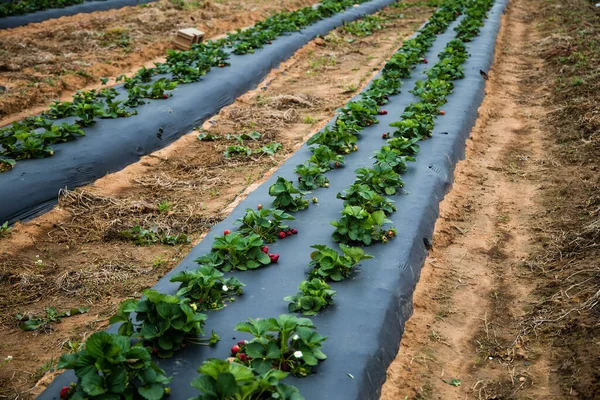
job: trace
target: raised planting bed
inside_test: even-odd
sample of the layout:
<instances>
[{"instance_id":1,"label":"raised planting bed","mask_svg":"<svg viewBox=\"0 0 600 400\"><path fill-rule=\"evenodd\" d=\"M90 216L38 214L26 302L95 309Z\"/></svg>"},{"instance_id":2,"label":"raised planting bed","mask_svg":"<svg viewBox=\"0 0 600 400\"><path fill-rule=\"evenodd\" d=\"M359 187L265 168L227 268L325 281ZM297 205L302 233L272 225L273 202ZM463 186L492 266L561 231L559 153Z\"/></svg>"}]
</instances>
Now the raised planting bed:
<instances>
[{"instance_id":1,"label":"raised planting bed","mask_svg":"<svg viewBox=\"0 0 600 400\"><path fill-rule=\"evenodd\" d=\"M92 13L98 11L103 11L113 9L117 9L128 6L134 6L157 1L159 0L61 0L57 1L51 0L23 0L3 3L0 3L0 29L14 28L32 23L36 23L65 16L70 16L82 13Z\"/></svg>"},{"instance_id":2,"label":"raised planting bed","mask_svg":"<svg viewBox=\"0 0 600 400\"><path fill-rule=\"evenodd\" d=\"M402 93L389 96L389 103L371 109L382 115L365 117L365 107L359 109L349 104L354 111L332 121L329 128L350 114L365 127L353 128L357 149L341 149L345 159L331 159L331 170L321 169L324 177L313 180L320 186L305 197L311 202L305 210L290 212L296 219L277 218L275 224L290 225L273 230L285 233L266 248L247 229L274 239L265 233L274 224L256 222L268 217L274 194L279 207L304 208L305 203L286 195L291 189L283 180L297 182L296 167L318 153L305 146L296 153L268 180L253 192L190 253L182 263L153 287L157 292L172 295L179 291L183 271L193 271L199 266L193 261L198 258L207 270L213 265L244 282L243 293L217 312L218 304L201 317L205 332L215 331L221 340L211 347L188 344L170 354L181 342L170 335L161 340L152 337L153 331L146 326L139 333L158 354L169 358L156 361L172 381L167 385L173 398L235 398L229 390L245 380L279 393L279 399L377 399L389 364L396 355L405 322L412 310L412 294L427 252L426 247L438 214L438 205L450 185L455 164L460 159L483 97L485 83L479 72L489 70L501 16L507 1L501 0L494 4L481 1L466 2L465 15L460 17L432 42L419 39L406 42L404 49L412 48L417 56L416 63L406 53L391 60L381 76L387 79L402 76ZM394 201L396 210L384 207L390 221L385 224L384 234L361 249L373 257L361 260L356 270L338 274L325 273L327 253L318 244L337 250L339 245L333 238L344 241L342 231L335 235L331 221L339 221L344 202L336 196L352 185L357 178L374 191L380 187L383 195ZM415 157L401 174L404 188L396 178L385 180L393 185L380 186L369 171L358 170L373 167L372 153L397 144L387 134L398 139L420 139L406 147L402 157ZM146 325L155 303L166 299L153 292L146 292L145 306L138 302L125 303L115 321L127 321L133 311L140 312L140 321ZM277 316L298 308L299 297L282 299L297 294L299 285L320 299L303 310L315 311L312 322ZM56 379L39 398L57 398L62 387L69 397L85 389L81 382L75 387L68 386L77 379L70 371ZM273 366L275 372L261 378L253 372L216 361L204 364L203 373L208 376L198 381L197 368L209 358L224 359L233 355L235 363L249 365L259 372ZM169 298L192 315L198 315L206 297L195 297L191 299ZM404 112L425 106L421 121L435 114L434 127L407 123L416 116ZM148 394L150 389L160 398L162 385L160 373L147 380L140 392ZM310 278L330 276L332 280L325 285L307 279L308 265L321 262L321 273L310 273ZM278 332L278 323L290 326L274 345L263 330ZM129 335L135 330L129 322L120 326L113 325L108 331ZM282 384L295 386L300 394L288 386L275 386L283 372L306 377L286 377ZM71 366L75 356L63 358L62 366ZM324 167L324 151L313 162ZM364 236L349 235L357 247ZM280 358L278 351L283 349L284 362L263 362ZM355 260L362 258L359 250L351 250ZM91 352L102 337L89 342ZM79 374L90 383L89 372ZM313 322L319 335L311 334ZM212 390L229 395L210 395ZM300 184L309 185L314 181L306 179ZM274 255L266 259L261 250ZM366 96L357 96L354 101L365 100ZM236 219L243 219L244 225L235 224ZM415 143L421 150L415 155ZM429 48L424 54L418 48ZM206 340L216 339L206 334Z\"/></svg>"},{"instance_id":3,"label":"raised planting bed","mask_svg":"<svg viewBox=\"0 0 600 400\"><path fill-rule=\"evenodd\" d=\"M66 187L70 189L89 183L107 174L121 169L143 156L168 145L209 118L240 95L259 84L269 71L291 56L300 48L318 35L323 35L347 21L353 21L366 14L371 14L390 4L394 0L372 0L355 7L350 0L323 1L317 9L309 7L295 12L278 14L258 24L252 29L233 34L223 39L206 43L186 52L169 52L166 62L152 69L142 69L132 78L126 78L126 83L104 91L81 91L73 102L55 103L45 114L46 118L32 118L10 126L0 132L0 141L6 150L0 154L0 168L9 169L0 174L0 220L13 222L33 217L47 211L56 203L59 189ZM21 138L24 133L27 143Z\"/></svg>"}]
</instances>

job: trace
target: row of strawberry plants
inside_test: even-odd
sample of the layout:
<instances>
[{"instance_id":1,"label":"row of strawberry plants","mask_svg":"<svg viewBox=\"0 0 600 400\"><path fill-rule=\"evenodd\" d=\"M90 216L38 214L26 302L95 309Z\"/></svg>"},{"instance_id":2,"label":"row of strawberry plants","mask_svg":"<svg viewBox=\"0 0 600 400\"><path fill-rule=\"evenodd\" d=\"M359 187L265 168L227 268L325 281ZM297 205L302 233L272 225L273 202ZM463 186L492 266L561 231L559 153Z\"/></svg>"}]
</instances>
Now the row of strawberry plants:
<instances>
[{"instance_id":1,"label":"row of strawberry plants","mask_svg":"<svg viewBox=\"0 0 600 400\"><path fill-rule=\"evenodd\" d=\"M264 241L274 241L275 237L284 238L297 232L281 223L294 218L282 210L263 209L260 204L257 211L247 209L245 216L237 221L242 225L238 232L225 231L223 235L216 237L211 252L197 260L201 267L196 271L180 273L171 279L182 284L176 296L169 296L153 291L144 291L145 300L127 300L110 322L124 322L119 331L122 336L101 333L79 354L65 356L61 361L61 368L75 368L80 383L63 389L64 398L88 398L115 392L130 393L131 397L160 398L169 391L162 386L169 383L163 372L150 360L148 350L139 343L132 347L119 338L134 335L153 346L159 356L169 356L182 346L187 334L201 334L206 315L196 313L200 304L207 309L219 309L224 305L222 299L234 293L241 294L242 283L234 278L219 281L223 274L216 270L251 269L278 261L278 255L270 255ZM278 318L250 320L236 325L235 330L252 334L255 338L250 341L241 341L231 349L233 357L227 361L214 359L206 360L198 371L203 375L191 383L203 393L197 399L249 398L260 393L268 393L286 399L302 399L295 387L279 383L289 372L297 376L306 376L319 361L327 358L319 348L327 338L317 334L311 320L283 314ZM325 246L315 244L309 276L312 280L301 283L301 293L284 299L291 302L290 311L313 315L331 303L334 293L325 280L339 281L350 275L353 267L361 260L370 257L360 248L341 245L343 256ZM445 74L454 74L452 80L460 77L456 72L467 57L463 43L478 31L471 28L470 33L450 43L440 55L440 62L427 72L428 78L424 85L418 84L413 92L422 98L421 103L436 105L430 111L433 116L452 89L451 85L432 85L438 96L430 96L433 87L429 84ZM112 359L105 371L97 371L99 354L86 354L97 350L95 340L104 340L100 345L119 353L147 351L142 358L134 357L142 371L129 371L123 364L116 368ZM280 178L268 191L277 198L274 203L290 209L301 209L306 202L289 181ZM485 13L475 13L484 4L491 6L492 0L476 0L467 6L467 16L457 29L459 31L479 18L481 22ZM388 144L396 139L405 139L405 147L413 154L419 149L415 141L431 135L407 138L396 132ZM391 212L391 202L382 201L388 206L376 211ZM208 341L214 343L218 338L214 333ZM369 191L382 196L371 186ZM353 187L358 194L363 187ZM133 323L132 313L139 315ZM125 379L126 384L121 385L121 376ZM102 392L92 396L94 389ZM360 183L368 188L370 183ZM446 89L445 95L439 87ZM421 87L421 94L415 93Z\"/></svg>"},{"instance_id":2,"label":"row of strawberry plants","mask_svg":"<svg viewBox=\"0 0 600 400\"><path fill-rule=\"evenodd\" d=\"M19 1L11 1L7 3L0 3L0 18L17 15L20 15L53 8L62 8L83 3L87 0L21 0Z\"/></svg>"},{"instance_id":3,"label":"row of strawberry plants","mask_svg":"<svg viewBox=\"0 0 600 400\"><path fill-rule=\"evenodd\" d=\"M173 96L172 90L180 84L196 82L214 67L228 67L229 52L240 55L250 53L265 46L286 33L295 32L320 20L341 12L357 3L362 3L370 0L325 0L317 7L305 7L295 11L278 13L245 30L239 30L221 39L209 41L195 45L188 51L168 50L165 63L158 63L152 68L143 67L132 77L119 76L115 82L123 81L127 96L127 100L118 100L119 92L113 88L105 88L98 90L78 91L72 101L55 101L40 117L30 117L0 129L0 173L13 168L18 160L49 157L54 154L52 145L73 140L85 135L83 128L93 126L99 118L124 118L137 114L136 108L146 103L146 99L164 100ZM64 122L57 124L54 120L75 116L75 123ZM153 79L160 74L170 74L171 78ZM108 78L101 78L103 85L108 82Z\"/></svg>"}]
</instances>

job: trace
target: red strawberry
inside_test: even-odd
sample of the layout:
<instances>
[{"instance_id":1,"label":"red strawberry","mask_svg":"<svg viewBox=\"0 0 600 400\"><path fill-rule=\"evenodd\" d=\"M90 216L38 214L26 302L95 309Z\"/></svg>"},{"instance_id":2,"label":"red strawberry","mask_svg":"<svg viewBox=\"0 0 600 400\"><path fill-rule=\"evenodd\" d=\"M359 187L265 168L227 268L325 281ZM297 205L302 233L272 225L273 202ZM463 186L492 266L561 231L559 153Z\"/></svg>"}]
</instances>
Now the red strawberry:
<instances>
[{"instance_id":1,"label":"red strawberry","mask_svg":"<svg viewBox=\"0 0 600 400\"><path fill-rule=\"evenodd\" d=\"M287 236L291 236L292 234L291 230L288 230L286 233Z\"/></svg>"},{"instance_id":2,"label":"red strawberry","mask_svg":"<svg viewBox=\"0 0 600 400\"><path fill-rule=\"evenodd\" d=\"M234 355L236 354L240 351L240 347L237 345L233 345L231 349L231 353Z\"/></svg>"},{"instance_id":3,"label":"red strawberry","mask_svg":"<svg viewBox=\"0 0 600 400\"><path fill-rule=\"evenodd\" d=\"M428 61L426 58L424 58L422 59L423 63L426 63L427 65Z\"/></svg>"},{"instance_id":4,"label":"red strawberry","mask_svg":"<svg viewBox=\"0 0 600 400\"><path fill-rule=\"evenodd\" d=\"M388 113L387 110L380 110L379 113L379 115L386 115Z\"/></svg>"},{"instance_id":5,"label":"red strawberry","mask_svg":"<svg viewBox=\"0 0 600 400\"><path fill-rule=\"evenodd\" d=\"M297 234L298 232L299 231L295 228L292 228L291 230L292 234Z\"/></svg>"},{"instance_id":6,"label":"red strawberry","mask_svg":"<svg viewBox=\"0 0 600 400\"><path fill-rule=\"evenodd\" d=\"M394 232L391 230L390 229L387 233L388 237L392 238L394 236Z\"/></svg>"},{"instance_id":7,"label":"red strawberry","mask_svg":"<svg viewBox=\"0 0 600 400\"><path fill-rule=\"evenodd\" d=\"M281 370L285 372L289 371L289 369L290 369L288 364L284 364L281 366Z\"/></svg>"},{"instance_id":8,"label":"red strawberry","mask_svg":"<svg viewBox=\"0 0 600 400\"><path fill-rule=\"evenodd\" d=\"M388 133L383 133L382 135L382 139L387 139L388 137Z\"/></svg>"},{"instance_id":9,"label":"red strawberry","mask_svg":"<svg viewBox=\"0 0 600 400\"><path fill-rule=\"evenodd\" d=\"M70 390L70 387L68 386L66 386L62 388L59 393L60 399L66 399L69 394Z\"/></svg>"},{"instance_id":10,"label":"red strawberry","mask_svg":"<svg viewBox=\"0 0 600 400\"><path fill-rule=\"evenodd\" d=\"M239 357L241 361L246 361L247 359L247 355L243 353L241 353L240 352Z\"/></svg>"},{"instance_id":11,"label":"red strawberry","mask_svg":"<svg viewBox=\"0 0 600 400\"><path fill-rule=\"evenodd\" d=\"M445 115L445 111L444 110L440 110L439 113L441 115Z\"/></svg>"},{"instance_id":12,"label":"red strawberry","mask_svg":"<svg viewBox=\"0 0 600 400\"><path fill-rule=\"evenodd\" d=\"M152 348L152 353L153 355L157 355L158 353L158 352L157 348Z\"/></svg>"},{"instance_id":13,"label":"red strawberry","mask_svg":"<svg viewBox=\"0 0 600 400\"><path fill-rule=\"evenodd\" d=\"M278 260L280 256L280 254L269 254L270 260L271 258L271 263L277 263Z\"/></svg>"},{"instance_id":14,"label":"red strawberry","mask_svg":"<svg viewBox=\"0 0 600 400\"><path fill-rule=\"evenodd\" d=\"M169 97L168 94L164 93L166 94L163 94L163 99L167 99Z\"/></svg>"},{"instance_id":15,"label":"red strawberry","mask_svg":"<svg viewBox=\"0 0 600 400\"><path fill-rule=\"evenodd\" d=\"M279 238L282 239L286 237L286 233L282 231L280 232L279 233Z\"/></svg>"},{"instance_id":16,"label":"red strawberry","mask_svg":"<svg viewBox=\"0 0 600 400\"><path fill-rule=\"evenodd\" d=\"M268 43L269 45L272 44L272 41L269 41Z\"/></svg>"},{"instance_id":17,"label":"red strawberry","mask_svg":"<svg viewBox=\"0 0 600 400\"><path fill-rule=\"evenodd\" d=\"M263 253L267 254L269 249L268 246L267 247L266 245L262 247L261 250Z\"/></svg>"},{"instance_id":18,"label":"red strawberry","mask_svg":"<svg viewBox=\"0 0 600 400\"><path fill-rule=\"evenodd\" d=\"M241 346L245 346L246 343L245 340L241 340L237 342L238 346L243 347Z\"/></svg>"},{"instance_id":19,"label":"red strawberry","mask_svg":"<svg viewBox=\"0 0 600 400\"><path fill-rule=\"evenodd\" d=\"M338 168L342 165L338 162L335 163L336 168Z\"/></svg>"},{"instance_id":20,"label":"red strawberry","mask_svg":"<svg viewBox=\"0 0 600 400\"><path fill-rule=\"evenodd\" d=\"M224 235L227 235L231 233L230 230L226 229L225 231L224 229Z\"/></svg>"},{"instance_id":21,"label":"red strawberry","mask_svg":"<svg viewBox=\"0 0 600 400\"><path fill-rule=\"evenodd\" d=\"M261 210L263 208L262 204L258 204L257 207L258 210Z\"/></svg>"}]
</instances>

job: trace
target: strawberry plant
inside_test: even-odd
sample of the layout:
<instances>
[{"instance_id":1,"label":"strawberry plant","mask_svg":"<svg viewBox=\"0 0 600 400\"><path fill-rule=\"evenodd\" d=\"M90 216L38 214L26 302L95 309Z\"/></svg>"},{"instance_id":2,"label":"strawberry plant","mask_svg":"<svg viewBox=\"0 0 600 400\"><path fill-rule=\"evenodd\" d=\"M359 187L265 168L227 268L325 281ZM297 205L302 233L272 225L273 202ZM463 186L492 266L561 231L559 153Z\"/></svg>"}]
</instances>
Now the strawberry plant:
<instances>
[{"instance_id":1,"label":"strawberry plant","mask_svg":"<svg viewBox=\"0 0 600 400\"><path fill-rule=\"evenodd\" d=\"M372 190L381 195L391 195L395 194L398 188L403 186L404 184L400 177L400 175L393 170L392 167L386 164L376 164L371 168L360 168L355 171L357 175L356 183L364 184L370 187Z\"/></svg>"},{"instance_id":2,"label":"strawberry plant","mask_svg":"<svg viewBox=\"0 0 600 400\"><path fill-rule=\"evenodd\" d=\"M288 376L288 373L277 370L270 370L260 375L250 368L239 364L217 359L207 359L198 370L201 376L192 381L190 385L199 390L202 394L189 400L222 400L226 399L237 400L265 400L269 399L292 400L303 400L296 387L280 383L281 380Z\"/></svg>"},{"instance_id":3,"label":"strawberry plant","mask_svg":"<svg viewBox=\"0 0 600 400\"><path fill-rule=\"evenodd\" d=\"M162 399L168 390L163 386L170 382L163 372L151 359L151 355L141 342L131 345L129 337L122 336L101 331L93 333L86 341L84 349L74 354L66 354L62 355L56 368L73 370L79 381L64 391L65 397L61 394L61 398L84 399Z\"/></svg>"},{"instance_id":4,"label":"strawberry plant","mask_svg":"<svg viewBox=\"0 0 600 400\"><path fill-rule=\"evenodd\" d=\"M229 271L233 269L243 270L254 269L272 263L270 256L262 251L264 243L259 235L253 233L246 236L238 232L233 232L222 236L217 236L214 241L211 252L195 260L199 264L211 265L223 271Z\"/></svg>"},{"instance_id":5,"label":"strawberry plant","mask_svg":"<svg viewBox=\"0 0 600 400\"><path fill-rule=\"evenodd\" d=\"M283 300L290 303L288 306L289 311L293 313L297 312L307 316L316 315L323 309L333 304L333 298L337 293L325 282L317 277L308 281L302 281L299 286L299 293L293 296L286 296Z\"/></svg>"},{"instance_id":6,"label":"strawberry plant","mask_svg":"<svg viewBox=\"0 0 600 400\"><path fill-rule=\"evenodd\" d=\"M260 374L264 374L271 369L277 369L291 374L298 377L304 377L311 373L313 367L317 366L319 362L326 359L326 355L320 350L322 344L327 338L320 335L310 319L283 314L277 318L259 319L250 319L246 322L239 323L233 328L237 331L251 333L255 339L238 343L238 350L235 354L235 362L249 366Z\"/></svg>"},{"instance_id":7,"label":"strawberry plant","mask_svg":"<svg viewBox=\"0 0 600 400\"><path fill-rule=\"evenodd\" d=\"M175 351L179 350L185 341L202 344L197 335L203 335L203 329L207 316L197 311L197 305L186 298L167 295L147 288L143 293L144 297L142 300L130 299L124 301L119 308L118 313L109 320L110 324L122 322L118 330L119 335L138 337L155 348L159 357L166 358L171 357ZM211 337L207 340L210 345L216 344L219 338L213 331Z\"/></svg>"},{"instance_id":8,"label":"strawberry plant","mask_svg":"<svg viewBox=\"0 0 600 400\"><path fill-rule=\"evenodd\" d=\"M82 3L86 0L21 0L19 1L9 1L0 3L0 18L16 15L20 15L52 8L62 8L73 5Z\"/></svg>"},{"instance_id":9,"label":"strawberry plant","mask_svg":"<svg viewBox=\"0 0 600 400\"><path fill-rule=\"evenodd\" d=\"M292 182L278 176L277 182L269 187L269 195L274 196L273 204L276 208L292 212L302 210L308 207L308 200L303 199L303 193L294 187Z\"/></svg>"},{"instance_id":10,"label":"strawberry plant","mask_svg":"<svg viewBox=\"0 0 600 400\"><path fill-rule=\"evenodd\" d=\"M308 149L313 153L308 161L318 167L324 172L332 169L332 166L339 167L344 164L345 161L344 156L337 154L329 147L325 145L322 145Z\"/></svg>"},{"instance_id":11,"label":"strawberry plant","mask_svg":"<svg viewBox=\"0 0 600 400\"><path fill-rule=\"evenodd\" d=\"M217 310L225 307L225 301L234 301L234 295L242 295L242 288L244 284L234 277L224 279L223 274L211 266L201 266L197 269L192 271L182 271L172 277L169 281L181 283L176 295L187 298L195 302L198 311L213 310Z\"/></svg>"},{"instance_id":12,"label":"strawberry plant","mask_svg":"<svg viewBox=\"0 0 600 400\"><path fill-rule=\"evenodd\" d=\"M392 214L397 208L393 205L394 201L383 196L371 189L368 185L359 183L354 183L342 193L338 193L336 198L344 200L344 206L360 206L370 213L381 210L388 216Z\"/></svg>"},{"instance_id":13,"label":"strawberry plant","mask_svg":"<svg viewBox=\"0 0 600 400\"><path fill-rule=\"evenodd\" d=\"M428 79L425 81L417 81L414 89L408 91L418 97L420 97L422 101L439 107L447 102L447 96L451 93L454 86L452 82L436 79Z\"/></svg>"},{"instance_id":14,"label":"strawberry plant","mask_svg":"<svg viewBox=\"0 0 600 400\"><path fill-rule=\"evenodd\" d=\"M254 210L248 208L244 217L237 219L236 223L241 225L239 233L246 236L248 235L255 234L267 243L271 243L275 241L280 232L288 230L289 226L283 224L283 221L290 220L294 220L295 218L281 210L263 208L259 210Z\"/></svg>"},{"instance_id":15,"label":"strawberry plant","mask_svg":"<svg viewBox=\"0 0 600 400\"><path fill-rule=\"evenodd\" d=\"M294 171L298 176L299 186L301 190L313 190L319 187L324 187L328 186L329 180L323 174L324 171L317 165L310 162L306 162L297 166Z\"/></svg>"},{"instance_id":16,"label":"strawberry plant","mask_svg":"<svg viewBox=\"0 0 600 400\"><path fill-rule=\"evenodd\" d=\"M341 281L349 277L355 267L361 260L373 258L371 255L366 254L362 248L358 247L352 247L340 244L343 255L341 255L335 250L330 248L325 245L316 245L310 246L316 250L311 253L311 261L309 265L310 269L308 275L310 279L318 278L327 281Z\"/></svg>"},{"instance_id":17,"label":"strawberry plant","mask_svg":"<svg viewBox=\"0 0 600 400\"><path fill-rule=\"evenodd\" d=\"M354 125L360 127L366 127L379 122L375 117L379 112L379 106L375 100L367 98L362 99L357 101L352 101L346 104L347 105L339 110L340 113L337 119L347 125Z\"/></svg>"},{"instance_id":18,"label":"strawberry plant","mask_svg":"<svg viewBox=\"0 0 600 400\"><path fill-rule=\"evenodd\" d=\"M421 140L431 136L434 124L432 114L417 114L412 117L402 119L402 120L391 123L390 126L396 128L393 134L394 137L400 137L408 139L416 139Z\"/></svg>"},{"instance_id":19,"label":"strawberry plant","mask_svg":"<svg viewBox=\"0 0 600 400\"><path fill-rule=\"evenodd\" d=\"M348 23L346 23L342 26L342 30L346 33L359 37L363 37L372 35L374 31L380 30L384 28L384 18L375 15L371 15L363 18L359 20Z\"/></svg>"},{"instance_id":20,"label":"strawberry plant","mask_svg":"<svg viewBox=\"0 0 600 400\"><path fill-rule=\"evenodd\" d=\"M376 163L382 166L386 166L392 169L395 173L399 174L405 172L407 169L406 161L416 161L415 157L402 155L400 151L392 148L388 146L384 146L380 150L375 151L375 157Z\"/></svg>"},{"instance_id":21,"label":"strawberry plant","mask_svg":"<svg viewBox=\"0 0 600 400\"><path fill-rule=\"evenodd\" d=\"M370 213L360 206L345 206L342 212L342 216L339 221L332 221L331 224L336 228L332 236L335 241L347 244L363 244L367 246L374 242L388 242L387 232L391 231L395 233L395 228L383 229L383 225L392 222L386 218L385 214L382 210Z\"/></svg>"},{"instance_id":22,"label":"strawberry plant","mask_svg":"<svg viewBox=\"0 0 600 400\"><path fill-rule=\"evenodd\" d=\"M357 138L344 122L338 120L333 127L327 127L310 138L307 142L308 145L319 144L328 146L334 151L339 154L349 154L353 149L357 140Z\"/></svg>"}]
</instances>

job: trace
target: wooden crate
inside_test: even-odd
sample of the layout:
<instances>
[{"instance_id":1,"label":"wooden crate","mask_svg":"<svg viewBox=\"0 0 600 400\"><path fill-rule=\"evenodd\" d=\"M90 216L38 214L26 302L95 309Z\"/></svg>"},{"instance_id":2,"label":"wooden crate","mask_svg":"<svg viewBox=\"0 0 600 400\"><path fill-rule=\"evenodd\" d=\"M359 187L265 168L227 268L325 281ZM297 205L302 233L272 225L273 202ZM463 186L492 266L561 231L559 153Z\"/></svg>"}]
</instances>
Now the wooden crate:
<instances>
[{"instance_id":1,"label":"wooden crate","mask_svg":"<svg viewBox=\"0 0 600 400\"><path fill-rule=\"evenodd\" d=\"M205 33L194 28L186 28L178 31L175 39L174 44L175 48L182 50L190 50L193 44L200 43L203 39Z\"/></svg>"}]
</instances>

